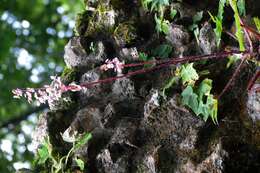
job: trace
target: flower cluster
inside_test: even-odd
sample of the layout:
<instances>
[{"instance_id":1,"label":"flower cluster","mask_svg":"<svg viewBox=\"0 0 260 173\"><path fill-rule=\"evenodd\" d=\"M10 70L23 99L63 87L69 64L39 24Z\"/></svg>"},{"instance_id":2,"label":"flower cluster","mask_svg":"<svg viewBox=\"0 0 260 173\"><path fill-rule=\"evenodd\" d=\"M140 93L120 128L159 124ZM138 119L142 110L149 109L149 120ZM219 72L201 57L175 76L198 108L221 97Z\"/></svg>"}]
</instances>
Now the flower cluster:
<instances>
[{"instance_id":1,"label":"flower cluster","mask_svg":"<svg viewBox=\"0 0 260 173\"><path fill-rule=\"evenodd\" d=\"M63 93L67 91L79 91L83 88L79 85L77 85L72 83L67 86L62 83L60 77L52 76L51 75L52 83L49 85L44 85L44 87L35 89L31 88L22 89L18 89L12 90L13 95L14 93L14 98L19 98L24 97L29 101L27 102L32 103L34 97L35 100L37 105L43 104L47 102L49 102L48 103L50 107L54 105L57 100L58 102L61 98Z\"/></svg>"},{"instance_id":2,"label":"flower cluster","mask_svg":"<svg viewBox=\"0 0 260 173\"><path fill-rule=\"evenodd\" d=\"M119 61L119 60L117 57L111 60L107 59L106 58L105 64L100 67L101 70L106 71L109 69L114 69L114 71L120 74L122 73L122 69L124 68L123 64L124 66L124 63Z\"/></svg>"}]
</instances>

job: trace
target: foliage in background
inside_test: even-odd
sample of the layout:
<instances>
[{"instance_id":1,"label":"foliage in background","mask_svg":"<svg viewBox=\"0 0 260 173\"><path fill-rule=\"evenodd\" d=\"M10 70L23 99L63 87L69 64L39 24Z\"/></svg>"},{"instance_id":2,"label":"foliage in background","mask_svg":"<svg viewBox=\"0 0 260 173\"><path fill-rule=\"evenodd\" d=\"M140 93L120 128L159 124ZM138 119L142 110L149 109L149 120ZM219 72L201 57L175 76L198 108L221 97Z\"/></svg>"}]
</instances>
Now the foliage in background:
<instances>
[{"instance_id":1,"label":"foliage in background","mask_svg":"<svg viewBox=\"0 0 260 173\"><path fill-rule=\"evenodd\" d=\"M203 16L203 11L199 11L201 12L197 12L192 18L193 22L193 24L189 26L189 30L192 31L193 31L195 37L198 44L199 44L198 36L199 34L199 28L198 23L202 20Z\"/></svg>"},{"instance_id":2,"label":"foliage in background","mask_svg":"<svg viewBox=\"0 0 260 173\"><path fill-rule=\"evenodd\" d=\"M156 31L159 33L163 32L161 33L167 34L169 31L169 21L164 18L164 15L165 7L169 6L169 0L141 0L142 5L146 10L150 10L150 12L155 12L154 18L156 26ZM176 15L177 11L172 10L171 12L171 16L172 18Z\"/></svg>"},{"instance_id":3,"label":"foliage in background","mask_svg":"<svg viewBox=\"0 0 260 173\"><path fill-rule=\"evenodd\" d=\"M236 32L235 34L239 43L239 45L240 51L244 51L245 50L244 41L244 36L240 22L241 19L240 18L239 14L238 7L237 5L239 5L243 6L243 3L241 3L237 4L237 1L238 0L229 0L229 3L232 8L234 12L235 23L236 27ZM244 8L244 7L240 7L239 9L245 9ZM242 11L242 13L244 13L243 10Z\"/></svg>"},{"instance_id":4,"label":"foliage in background","mask_svg":"<svg viewBox=\"0 0 260 173\"><path fill-rule=\"evenodd\" d=\"M213 94L210 93L212 88L212 80L208 79L204 79L197 87L195 82L199 80L199 75L193 66L193 63L189 63L187 64L182 65L175 70L175 74L162 89L162 94L165 98L166 94L166 91L179 81L181 80L182 81L182 85L187 87L182 91L181 95L182 97L182 104L190 108L197 116L201 116L205 122L209 118L207 117L211 117L213 123L217 124L218 100L214 98Z\"/></svg>"},{"instance_id":5,"label":"foliage in background","mask_svg":"<svg viewBox=\"0 0 260 173\"><path fill-rule=\"evenodd\" d=\"M241 21L240 16L245 16L246 13L245 2L244 0L219 0L219 5L218 12L217 16L213 16L209 11L209 14L213 22L214 22L216 26L214 30L214 31L216 35L217 44L218 48L220 46L221 38L223 30L222 25L223 25L224 7L228 5L232 8L232 9L234 13L234 17L235 21L236 31L235 35L238 42L240 51L244 51L245 50L244 35L241 25ZM227 67L229 67L241 57L237 56L234 55L229 57L229 61L227 65Z\"/></svg>"},{"instance_id":6,"label":"foliage in background","mask_svg":"<svg viewBox=\"0 0 260 173\"><path fill-rule=\"evenodd\" d=\"M217 124L217 116L218 106L218 102L210 92L212 88L212 80L208 79L204 79L199 85L196 89L196 86L195 88L190 85L187 86L183 91L181 95L182 95L182 103L190 108L197 116L201 116L205 122L209 118L207 117L211 117L213 123Z\"/></svg>"},{"instance_id":7,"label":"foliage in background","mask_svg":"<svg viewBox=\"0 0 260 173\"><path fill-rule=\"evenodd\" d=\"M224 9L226 1L227 0L219 0L219 3L218 12L217 16L213 16L209 11L209 14L212 20L215 24L216 26L214 30L214 31L216 35L217 45L219 48L222 34L222 29L223 31L222 27L223 19Z\"/></svg>"},{"instance_id":8,"label":"foliage in background","mask_svg":"<svg viewBox=\"0 0 260 173\"><path fill-rule=\"evenodd\" d=\"M234 13L235 24L236 28L236 32L235 34L237 39L239 43L239 47L241 51L243 51L245 50L243 33L242 28L240 22L240 15L245 15L246 11L245 8L245 4L244 0L219 0L219 5L218 12L217 16L213 16L209 11L209 14L212 20L216 25L214 31L216 35L217 41L218 48L219 47L221 39L222 31L223 20L224 10L225 5L230 5Z\"/></svg>"},{"instance_id":9,"label":"foliage in background","mask_svg":"<svg viewBox=\"0 0 260 173\"><path fill-rule=\"evenodd\" d=\"M50 143L49 138L45 139L45 140L41 147L38 149L34 165L35 165L35 167L43 165L44 167L47 166L47 170L49 166L50 167L51 173L55 173L64 172L66 169L68 162L69 157L71 157L74 152L78 149L85 145L91 138L92 137L90 133L87 133L81 137L79 137L73 142L73 146L72 147L67 154L67 155L61 157L54 154L53 149ZM83 171L85 166L83 160L82 160L78 158L74 158L74 159L81 171Z\"/></svg>"}]
</instances>

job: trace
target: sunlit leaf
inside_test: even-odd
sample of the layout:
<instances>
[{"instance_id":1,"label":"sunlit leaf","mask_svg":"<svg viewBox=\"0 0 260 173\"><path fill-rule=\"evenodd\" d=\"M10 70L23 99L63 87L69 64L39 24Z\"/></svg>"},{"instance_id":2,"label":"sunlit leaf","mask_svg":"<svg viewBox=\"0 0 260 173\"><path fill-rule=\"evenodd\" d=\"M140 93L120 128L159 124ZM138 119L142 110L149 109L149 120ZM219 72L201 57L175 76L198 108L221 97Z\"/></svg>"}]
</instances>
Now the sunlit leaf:
<instances>
[{"instance_id":1,"label":"sunlit leaf","mask_svg":"<svg viewBox=\"0 0 260 173\"><path fill-rule=\"evenodd\" d=\"M44 164L49 157L49 155L48 148L46 146L42 146L39 150L38 148L38 155L39 157L38 164Z\"/></svg>"},{"instance_id":2,"label":"sunlit leaf","mask_svg":"<svg viewBox=\"0 0 260 173\"><path fill-rule=\"evenodd\" d=\"M182 79L182 83L185 85L186 84L192 85L196 82L195 81L199 79L199 77L196 71L193 67L193 63L190 63L182 66L180 74Z\"/></svg>"}]
</instances>

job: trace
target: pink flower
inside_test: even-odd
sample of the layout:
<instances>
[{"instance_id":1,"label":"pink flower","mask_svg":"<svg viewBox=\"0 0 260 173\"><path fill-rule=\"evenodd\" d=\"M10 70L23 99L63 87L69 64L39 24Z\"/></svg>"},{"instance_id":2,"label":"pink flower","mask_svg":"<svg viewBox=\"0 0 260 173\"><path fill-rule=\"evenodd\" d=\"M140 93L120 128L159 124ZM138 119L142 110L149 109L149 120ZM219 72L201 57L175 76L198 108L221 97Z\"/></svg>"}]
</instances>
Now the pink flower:
<instances>
[{"instance_id":1,"label":"pink flower","mask_svg":"<svg viewBox=\"0 0 260 173\"><path fill-rule=\"evenodd\" d=\"M119 60L117 57L111 60L107 59L106 58L105 64L101 65L100 69L104 71L107 71L109 69L114 69L115 72L122 73L122 69L124 68L124 63L119 61Z\"/></svg>"},{"instance_id":2,"label":"pink flower","mask_svg":"<svg viewBox=\"0 0 260 173\"><path fill-rule=\"evenodd\" d=\"M60 77L52 76L51 75L52 83L49 85L44 85L44 87L43 88L33 89L34 88L18 89L12 90L13 95L14 93L14 98L18 98L25 97L30 104L33 100L33 97L35 100L37 105L43 104L47 102L49 102L48 103L50 107L54 106L55 102L60 100L62 97L62 93L69 91L74 91L72 92L79 91L84 88L83 87L79 85L72 83L67 86L62 83Z\"/></svg>"},{"instance_id":3,"label":"pink flower","mask_svg":"<svg viewBox=\"0 0 260 173\"><path fill-rule=\"evenodd\" d=\"M17 89L12 90L12 93L15 95L12 97L17 98L21 98L23 94L23 91L22 90L17 88Z\"/></svg>"}]
</instances>

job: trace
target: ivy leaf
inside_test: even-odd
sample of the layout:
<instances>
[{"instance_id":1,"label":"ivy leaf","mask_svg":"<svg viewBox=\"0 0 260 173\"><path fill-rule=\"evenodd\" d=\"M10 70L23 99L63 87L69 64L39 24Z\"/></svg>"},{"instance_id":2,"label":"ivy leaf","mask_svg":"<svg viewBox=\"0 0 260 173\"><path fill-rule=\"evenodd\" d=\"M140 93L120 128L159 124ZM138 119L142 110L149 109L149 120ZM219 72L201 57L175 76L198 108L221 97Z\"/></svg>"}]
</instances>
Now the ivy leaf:
<instances>
[{"instance_id":1,"label":"ivy leaf","mask_svg":"<svg viewBox=\"0 0 260 173\"><path fill-rule=\"evenodd\" d=\"M208 117L212 117L211 118L214 124L217 124L218 100L213 98L215 97L210 93L210 92L212 88L212 80L208 79L204 79L200 84L198 89L194 91L192 87L193 86L188 85L182 93L182 103L190 108L197 116L201 116L205 122L206 120L207 122Z\"/></svg>"},{"instance_id":2,"label":"ivy leaf","mask_svg":"<svg viewBox=\"0 0 260 173\"><path fill-rule=\"evenodd\" d=\"M187 84L190 85L194 85L195 81L199 79L199 77L196 71L193 67L193 63L188 63L190 64L183 65L181 69L180 75L181 75L183 85Z\"/></svg>"},{"instance_id":3,"label":"ivy leaf","mask_svg":"<svg viewBox=\"0 0 260 173\"><path fill-rule=\"evenodd\" d=\"M196 115L201 115L204 121L208 121L207 120L209 116L209 109L207 104L203 103L202 99L201 101L200 99L199 105L197 110Z\"/></svg>"},{"instance_id":4,"label":"ivy leaf","mask_svg":"<svg viewBox=\"0 0 260 173\"><path fill-rule=\"evenodd\" d=\"M216 124L217 124L217 117L218 103L216 98L215 100L212 94L210 94L210 92L212 88L212 80L208 79L204 79L201 83L198 89L199 101L199 105L197 113L197 115L201 115L202 116L204 121L206 121L210 115L210 118L211 116L213 122ZM206 96L206 103L203 102L203 101Z\"/></svg>"},{"instance_id":5,"label":"ivy leaf","mask_svg":"<svg viewBox=\"0 0 260 173\"><path fill-rule=\"evenodd\" d=\"M76 158L75 161L77 165L80 169L82 172L84 169L84 161L80 159Z\"/></svg>"},{"instance_id":6,"label":"ivy leaf","mask_svg":"<svg viewBox=\"0 0 260 173\"><path fill-rule=\"evenodd\" d=\"M194 113L195 112L196 113L198 108L198 104L197 97L198 99L197 93L196 95L193 91L193 88L191 86L187 86L183 91L181 94L182 96L182 103L192 109Z\"/></svg>"},{"instance_id":7,"label":"ivy leaf","mask_svg":"<svg viewBox=\"0 0 260 173\"><path fill-rule=\"evenodd\" d=\"M172 47L170 45L166 44L163 44L155 48L152 52L153 56L158 56L160 58L168 58L172 51Z\"/></svg>"}]
</instances>

